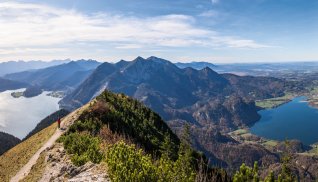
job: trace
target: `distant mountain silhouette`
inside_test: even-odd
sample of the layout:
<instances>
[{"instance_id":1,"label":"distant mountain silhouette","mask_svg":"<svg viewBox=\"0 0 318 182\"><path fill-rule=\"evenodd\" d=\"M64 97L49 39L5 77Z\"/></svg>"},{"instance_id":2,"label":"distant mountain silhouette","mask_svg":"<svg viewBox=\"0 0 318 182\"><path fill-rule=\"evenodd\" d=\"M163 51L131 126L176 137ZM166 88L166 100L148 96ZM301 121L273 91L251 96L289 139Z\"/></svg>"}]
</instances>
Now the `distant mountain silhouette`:
<instances>
[{"instance_id":1,"label":"distant mountain silhouette","mask_svg":"<svg viewBox=\"0 0 318 182\"><path fill-rule=\"evenodd\" d=\"M185 68L189 67L200 70L206 67L208 67L212 69L217 67L217 66L211 63L207 62L195 62L185 63L177 62L179 63L175 63L175 65L182 69Z\"/></svg>"},{"instance_id":2,"label":"distant mountain silhouette","mask_svg":"<svg viewBox=\"0 0 318 182\"><path fill-rule=\"evenodd\" d=\"M2 78L0 78L0 92L2 92L6 90L14 90L27 87L29 85L27 84L22 82L10 80Z\"/></svg>"},{"instance_id":3,"label":"distant mountain silhouette","mask_svg":"<svg viewBox=\"0 0 318 182\"><path fill-rule=\"evenodd\" d=\"M4 62L0 63L0 76L3 76L7 74L25 71L30 70L38 69L42 69L48 67L62 64L70 62L72 60L67 59L65 60L54 60L49 62L41 61L12 61Z\"/></svg>"},{"instance_id":4,"label":"distant mountain silhouette","mask_svg":"<svg viewBox=\"0 0 318 182\"><path fill-rule=\"evenodd\" d=\"M16 73L9 74L5 75L5 78L22 82L28 83L31 85L39 87L45 90L71 90L77 87L81 82L87 78L91 73L100 63L96 61L91 60L87 61L83 60L73 61L63 64L42 69L27 71Z\"/></svg>"}]
</instances>

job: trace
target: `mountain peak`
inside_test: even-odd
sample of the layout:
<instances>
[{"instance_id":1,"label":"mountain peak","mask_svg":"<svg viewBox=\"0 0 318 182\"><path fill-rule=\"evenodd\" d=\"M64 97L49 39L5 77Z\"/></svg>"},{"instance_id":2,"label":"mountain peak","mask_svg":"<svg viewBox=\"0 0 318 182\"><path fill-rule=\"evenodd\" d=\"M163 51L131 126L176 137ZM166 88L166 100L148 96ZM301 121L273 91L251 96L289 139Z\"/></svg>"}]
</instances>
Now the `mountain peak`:
<instances>
[{"instance_id":1,"label":"mountain peak","mask_svg":"<svg viewBox=\"0 0 318 182\"><path fill-rule=\"evenodd\" d=\"M202 77L204 74L204 77L211 78L209 79L215 78L213 79L218 78L222 78L220 75L209 67L206 67L202 69L198 72L201 73Z\"/></svg>"},{"instance_id":2,"label":"mountain peak","mask_svg":"<svg viewBox=\"0 0 318 182\"><path fill-rule=\"evenodd\" d=\"M202 72L206 74L216 74L214 73L218 74L209 67L204 67L204 68L199 71Z\"/></svg>"},{"instance_id":3,"label":"mountain peak","mask_svg":"<svg viewBox=\"0 0 318 182\"><path fill-rule=\"evenodd\" d=\"M202 69L204 71L211 71L215 72L209 67L207 66Z\"/></svg>"},{"instance_id":4,"label":"mountain peak","mask_svg":"<svg viewBox=\"0 0 318 182\"><path fill-rule=\"evenodd\" d=\"M149 61L153 61L159 63L166 63L164 64L168 63L172 63L170 61L160 58L153 56L150 57L145 60Z\"/></svg>"},{"instance_id":5,"label":"mountain peak","mask_svg":"<svg viewBox=\"0 0 318 182\"><path fill-rule=\"evenodd\" d=\"M149 60L162 59L155 56L151 56L146 59Z\"/></svg>"},{"instance_id":6,"label":"mountain peak","mask_svg":"<svg viewBox=\"0 0 318 182\"><path fill-rule=\"evenodd\" d=\"M138 56L140 57L137 57L134 61L133 59L132 64L137 63L141 65L146 65L150 66L148 65L156 66L160 65L165 66L170 65L174 67L175 67L175 65L169 61L164 59L153 56L146 58L148 59L143 59L145 58Z\"/></svg>"},{"instance_id":7,"label":"mountain peak","mask_svg":"<svg viewBox=\"0 0 318 182\"><path fill-rule=\"evenodd\" d=\"M118 61L120 62L115 63L116 67L121 68L122 68L128 65L130 63L128 61L121 59L123 60Z\"/></svg>"},{"instance_id":8,"label":"mountain peak","mask_svg":"<svg viewBox=\"0 0 318 182\"><path fill-rule=\"evenodd\" d=\"M142 58L144 57L139 56L133 60L133 62L138 61L145 61L147 59Z\"/></svg>"}]
</instances>

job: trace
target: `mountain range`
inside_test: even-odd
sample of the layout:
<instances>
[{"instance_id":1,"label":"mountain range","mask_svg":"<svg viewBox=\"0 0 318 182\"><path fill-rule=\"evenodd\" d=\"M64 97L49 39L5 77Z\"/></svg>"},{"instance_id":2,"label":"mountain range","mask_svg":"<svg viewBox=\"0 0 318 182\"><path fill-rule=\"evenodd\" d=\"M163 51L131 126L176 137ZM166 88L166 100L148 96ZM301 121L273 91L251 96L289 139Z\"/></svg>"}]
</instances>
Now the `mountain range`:
<instances>
[{"instance_id":1,"label":"mountain range","mask_svg":"<svg viewBox=\"0 0 318 182\"><path fill-rule=\"evenodd\" d=\"M208 67L212 69L217 68L218 66L214 64L207 62L192 62L186 63L178 62L174 64L176 65L176 66L183 69L184 68L190 67L196 69L200 70L206 67Z\"/></svg>"},{"instance_id":2,"label":"mountain range","mask_svg":"<svg viewBox=\"0 0 318 182\"><path fill-rule=\"evenodd\" d=\"M181 69L172 63L166 60L154 57L150 57L146 59L139 57L132 61L121 61L114 64L108 63L104 63L97 67L91 75L71 93L66 96L60 103L62 107L72 110L81 106L86 103L106 89L120 93L124 93L140 100L162 115L166 120L170 120L172 116L168 110L181 109L189 108L191 106L199 107L202 102L208 102L210 99L223 101L231 96L234 97L242 97L240 101L270 98L280 96L284 94L285 82L279 79L268 77L256 77L246 76L242 77L231 74L219 74L208 67L201 70L197 70L189 67Z\"/></svg>"},{"instance_id":3,"label":"mountain range","mask_svg":"<svg viewBox=\"0 0 318 182\"><path fill-rule=\"evenodd\" d=\"M31 86L35 86L45 90L51 90L56 91L54 90L68 91L74 89L84 80L88 77L91 73L100 63L96 61L92 60L81 60L77 61L73 61L66 63L62 64L41 69L31 70L20 72L8 74L4 76L4 78L25 83L29 83Z\"/></svg>"},{"instance_id":4,"label":"mountain range","mask_svg":"<svg viewBox=\"0 0 318 182\"><path fill-rule=\"evenodd\" d=\"M59 65L61 64L70 62L72 60L67 59L65 60L54 60L49 62L41 61L12 61L4 62L0 63L0 77L5 75L7 74L25 71L30 70L38 69L42 69L47 67Z\"/></svg>"},{"instance_id":5,"label":"mountain range","mask_svg":"<svg viewBox=\"0 0 318 182\"><path fill-rule=\"evenodd\" d=\"M231 74L219 74L208 67L198 70L189 67L182 69L169 61L155 57L150 57L146 59L138 57L132 61L120 61L114 64L108 63L104 63L97 67L95 71L72 92L64 97L60 102L60 106L69 110L73 110L85 104L94 98L106 89L118 93L123 93L137 99L158 113L168 124L173 130L177 132L186 124L190 124L195 147L205 152L207 156L214 160L213 162L227 166L236 167L239 163L233 163L225 156L218 155L223 151L216 151L208 146L217 145L224 146L225 150L229 147L236 148L244 147L232 141L226 133L242 127L250 126L259 120L258 109L254 104L254 100L282 96L287 85L285 81L276 78L266 77L239 76ZM248 154L251 162L256 161L262 162L261 158L265 156L271 156L277 160L277 157L265 149L253 146L250 146L251 151L240 155L237 160L241 162Z\"/></svg>"}]
</instances>

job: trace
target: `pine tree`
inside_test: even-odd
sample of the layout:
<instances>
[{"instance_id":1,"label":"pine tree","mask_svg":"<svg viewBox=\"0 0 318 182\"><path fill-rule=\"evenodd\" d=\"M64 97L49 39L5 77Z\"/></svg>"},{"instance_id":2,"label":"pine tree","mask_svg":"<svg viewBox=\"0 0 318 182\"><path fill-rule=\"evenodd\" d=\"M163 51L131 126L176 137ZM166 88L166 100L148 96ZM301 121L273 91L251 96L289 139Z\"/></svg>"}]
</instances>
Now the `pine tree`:
<instances>
[{"instance_id":1,"label":"pine tree","mask_svg":"<svg viewBox=\"0 0 318 182\"><path fill-rule=\"evenodd\" d=\"M160 147L161 158L162 157L170 160L176 160L177 157L176 152L177 151L176 148L176 144L172 141L169 133L165 133L164 140Z\"/></svg>"}]
</instances>

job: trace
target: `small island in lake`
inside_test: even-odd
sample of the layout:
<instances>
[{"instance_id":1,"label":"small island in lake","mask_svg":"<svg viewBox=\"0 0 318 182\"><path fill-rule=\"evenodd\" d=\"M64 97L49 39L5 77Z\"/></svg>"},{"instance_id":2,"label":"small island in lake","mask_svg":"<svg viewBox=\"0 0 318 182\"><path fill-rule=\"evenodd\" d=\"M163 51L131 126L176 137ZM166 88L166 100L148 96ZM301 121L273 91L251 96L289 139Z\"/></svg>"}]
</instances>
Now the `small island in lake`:
<instances>
[{"instance_id":1,"label":"small island in lake","mask_svg":"<svg viewBox=\"0 0 318 182\"><path fill-rule=\"evenodd\" d=\"M23 92L13 92L12 91L11 96L15 98L19 98L23 96Z\"/></svg>"},{"instance_id":2,"label":"small island in lake","mask_svg":"<svg viewBox=\"0 0 318 182\"><path fill-rule=\"evenodd\" d=\"M50 96L56 98L63 98L65 95L63 91L55 91L48 93L47 96Z\"/></svg>"},{"instance_id":3,"label":"small island in lake","mask_svg":"<svg viewBox=\"0 0 318 182\"><path fill-rule=\"evenodd\" d=\"M27 88L25 91L21 92L13 92L12 91L11 96L15 98L19 98L23 96L24 97L29 98L37 96L41 94L42 94L43 90L41 88L34 86Z\"/></svg>"}]
</instances>

